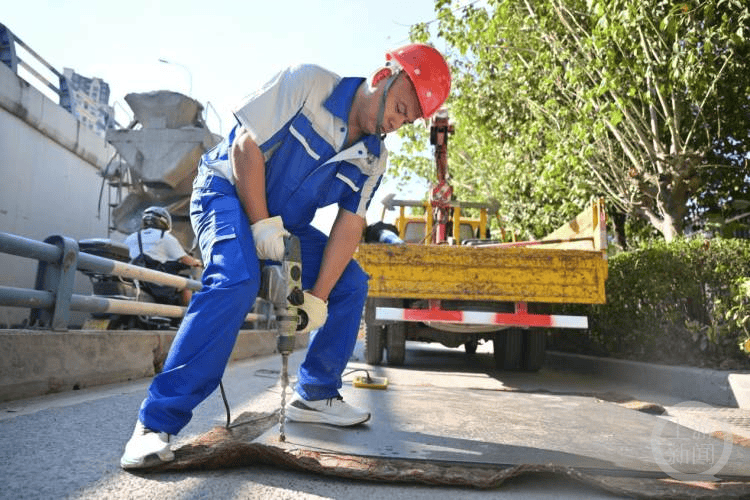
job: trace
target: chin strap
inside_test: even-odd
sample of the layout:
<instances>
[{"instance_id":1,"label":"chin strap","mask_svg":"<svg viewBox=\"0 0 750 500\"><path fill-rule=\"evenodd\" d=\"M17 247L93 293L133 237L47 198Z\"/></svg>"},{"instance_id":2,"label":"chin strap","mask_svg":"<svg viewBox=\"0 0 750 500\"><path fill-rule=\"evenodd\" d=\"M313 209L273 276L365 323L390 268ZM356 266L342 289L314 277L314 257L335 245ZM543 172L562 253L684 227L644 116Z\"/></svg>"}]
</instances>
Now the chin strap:
<instances>
[{"instance_id":1,"label":"chin strap","mask_svg":"<svg viewBox=\"0 0 750 500\"><path fill-rule=\"evenodd\" d=\"M384 136L385 134L382 127L386 101L390 88L399 74L399 71L390 76L386 82L380 101L377 123L376 124L376 135Z\"/></svg>"}]
</instances>

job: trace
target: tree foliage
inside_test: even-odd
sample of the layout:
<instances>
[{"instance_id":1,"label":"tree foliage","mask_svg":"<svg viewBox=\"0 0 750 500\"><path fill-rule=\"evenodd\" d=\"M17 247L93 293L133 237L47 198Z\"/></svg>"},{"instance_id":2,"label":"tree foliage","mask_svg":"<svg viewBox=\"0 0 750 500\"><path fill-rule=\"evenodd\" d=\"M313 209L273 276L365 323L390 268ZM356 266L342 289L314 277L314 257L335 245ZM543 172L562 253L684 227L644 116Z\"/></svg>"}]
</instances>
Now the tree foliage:
<instances>
[{"instance_id":1,"label":"tree foliage","mask_svg":"<svg viewBox=\"0 0 750 500\"><path fill-rule=\"evenodd\" d=\"M446 0L436 0L436 23L413 26L412 39L426 41L433 37L444 41L453 71L453 89L448 109L457 128L449 153L449 166L455 191L461 199L498 199L506 226L524 230L529 236L540 236L575 215L592 196L605 196L615 210L648 223L668 240L683 232L690 216L736 198L748 197L747 156L750 125L750 7L741 0L672 1L656 0L490 0L459 7ZM414 161L415 153L428 143L424 129L411 128L403 132L406 147L394 160L397 167L432 179L434 166L424 158Z\"/></svg>"}]
</instances>

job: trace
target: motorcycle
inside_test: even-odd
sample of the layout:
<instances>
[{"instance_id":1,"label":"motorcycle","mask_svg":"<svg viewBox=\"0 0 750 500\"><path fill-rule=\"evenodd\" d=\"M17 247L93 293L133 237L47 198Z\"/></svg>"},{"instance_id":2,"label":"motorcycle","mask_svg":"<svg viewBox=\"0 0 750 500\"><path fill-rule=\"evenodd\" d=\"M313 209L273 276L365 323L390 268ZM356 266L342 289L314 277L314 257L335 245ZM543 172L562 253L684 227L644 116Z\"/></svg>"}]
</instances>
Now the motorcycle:
<instances>
[{"instance_id":1,"label":"motorcycle","mask_svg":"<svg viewBox=\"0 0 750 500\"><path fill-rule=\"evenodd\" d=\"M172 287L157 285L114 275L103 274L81 270L91 281L94 294L103 297L124 300L172 305L181 305L179 291ZM129 329L136 329L157 330L178 328L181 318L174 318L155 316L114 314L110 313L92 313L92 317L98 324L99 328L112 330ZM79 251L93 255L129 264L141 265L137 260L131 261L127 245L109 239L99 238L78 240ZM169 272L182 275L191 268L183 264L174 263L178 265L170 267Z\"/></svg>"}]
</instances>

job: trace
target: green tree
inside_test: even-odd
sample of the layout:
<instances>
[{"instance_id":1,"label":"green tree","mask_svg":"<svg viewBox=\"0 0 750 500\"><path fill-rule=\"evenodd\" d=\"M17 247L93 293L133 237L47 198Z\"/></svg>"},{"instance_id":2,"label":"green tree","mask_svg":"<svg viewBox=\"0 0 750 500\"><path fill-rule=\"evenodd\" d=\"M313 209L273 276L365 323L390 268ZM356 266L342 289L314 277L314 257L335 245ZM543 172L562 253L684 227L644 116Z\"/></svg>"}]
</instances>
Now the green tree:
<instances>
[{"instance_id":1,"label":"green tree","mask_svg":"<svg viewBox=\"0 0 750 500\"><path fill-rule=\"evenodd\" d=\"M616 211L646 221L668 241L683 232L691 206L695 211L724 202L747 189L747 162L736 151L747 151L750 108L750 8L741 0L686 1L640 0L490 0L459 7L446 0L436 0L436 23L413 26L413 40L427 41L432 36L445 42L455 81L448 109L457 127L449 153L449 164L456 193L461 199L497 198L506 224L538 237L575 214L591 196L604 195ZM428 143L424 130L413 128L404 132L407 148L393 160L398 167L432 179L432 164L424 158L414 161L415 152Z\"/></svg>"}]
</instances>

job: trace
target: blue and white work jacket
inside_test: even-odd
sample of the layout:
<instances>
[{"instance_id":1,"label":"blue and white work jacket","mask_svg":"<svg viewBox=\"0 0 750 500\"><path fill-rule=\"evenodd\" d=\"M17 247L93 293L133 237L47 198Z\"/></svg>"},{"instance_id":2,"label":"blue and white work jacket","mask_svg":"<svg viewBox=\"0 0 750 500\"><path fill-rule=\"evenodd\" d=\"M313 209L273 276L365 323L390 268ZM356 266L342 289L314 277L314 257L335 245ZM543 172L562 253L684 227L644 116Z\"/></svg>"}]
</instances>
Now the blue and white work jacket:
<instances>
[{"instance_id":1,"label":"blue and white work jacket","mask_svg":"<svg viewBox=\"0 0 750 500\"><path fill-rule=\"evenodd\" d=\"M283 70L257 92L249 96L234 112L238 123L224 140L202 157L202 164L234 184L230 152L233 141L243 128L248 131L263 153L266 164L266 191L269 216L280 215L288 229L301 228L311 223L317 209L336 203L343 208L364 218L368 206L386 168L387 151L382 140L376 135L366 136L349 148L343 149L348 130L348 117L357 88L365 80L361 78L343 78L316 65L300 65Z\"/></svg>"}]
</instances>

